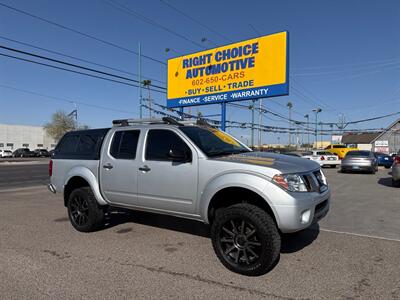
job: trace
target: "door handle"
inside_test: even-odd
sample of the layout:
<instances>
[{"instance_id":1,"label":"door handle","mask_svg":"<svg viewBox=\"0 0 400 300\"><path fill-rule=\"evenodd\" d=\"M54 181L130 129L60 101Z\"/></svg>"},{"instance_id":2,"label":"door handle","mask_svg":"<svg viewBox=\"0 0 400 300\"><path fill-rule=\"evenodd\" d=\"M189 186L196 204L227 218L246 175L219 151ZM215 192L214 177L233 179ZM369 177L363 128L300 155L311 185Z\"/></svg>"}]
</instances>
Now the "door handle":
<instances>
[{"instance_id":1,"label":"door handle","mask_svg":"<svg viewBox=\"0 0 400 300\"><path fill-rule=\"evenodd\" d=\"M151 170L147 165L143 165L145 166L139 167L139 169L140 171L147 172Z\"/></svg>"},{"instance_id":2,"label":"door handle","mask_svg":"<svg viewBox=\"0 0 400 300\"><path fill-rule=\"evenodd\" d=\"M109 164L111 163L106 163L108 164L103 165L103 169L104 168L109 170L113 168L113 165Z\"/></svg>"}]
</instances>

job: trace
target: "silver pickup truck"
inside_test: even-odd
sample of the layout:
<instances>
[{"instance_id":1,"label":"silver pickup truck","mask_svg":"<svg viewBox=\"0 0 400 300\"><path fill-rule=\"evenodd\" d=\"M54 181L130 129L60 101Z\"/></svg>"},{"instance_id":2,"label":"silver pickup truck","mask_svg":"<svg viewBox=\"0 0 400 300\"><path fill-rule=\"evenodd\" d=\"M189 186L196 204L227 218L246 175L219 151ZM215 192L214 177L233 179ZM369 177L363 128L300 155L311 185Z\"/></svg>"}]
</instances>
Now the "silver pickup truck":
<instances>
[{"instance_id":1,"label":"silver pickup truck","mask_svg":"<svg viewBox=\"0 0 400 300\"><path fill-rule=\"evenodd\" d=\"M198 124L176 121L168 117L161 120L115 120L112 128L68 132L58 143L49 166L50 179L49 190L62 195L73 227L79 231L86 232L97 230L105 224L105 215L113 208L126 208L170 215L196 220L210 224L212 244L219 259L228 269L241 274L252 276L264 274L279 257L281 244L281 234L303 230L324 217L329 210L330 190L318 163L301 158L270 153L254 152L233 137L202 122Z\"/></svg>"}]
</instances>

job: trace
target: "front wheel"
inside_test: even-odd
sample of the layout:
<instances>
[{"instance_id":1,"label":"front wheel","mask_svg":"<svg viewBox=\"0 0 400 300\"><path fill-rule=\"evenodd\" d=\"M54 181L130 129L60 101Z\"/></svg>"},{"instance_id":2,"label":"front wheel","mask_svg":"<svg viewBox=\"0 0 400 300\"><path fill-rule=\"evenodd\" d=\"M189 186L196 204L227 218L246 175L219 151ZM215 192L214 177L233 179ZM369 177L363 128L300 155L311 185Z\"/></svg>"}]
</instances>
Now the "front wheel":
<instances>
[{"instance_id":1,"label":"front wheel","mask_svg":"<svg viewBox=\"0 0 400 300\"><path fill-rule=\"evenodd\" d=\"M70 194L67 207L68 213L69 218L71 223L76 230L83 232L89 232L94 231L98 229L105 224L105 215L103 210L98 204L92 191L89 187L83 187L74 190Z\"/></svg>"},{"instance_id":2,"label":"front wheel","mask_svg":"<svg viewBox=\"0 0 400 300\"><path fill-rule=\"evenodd\" d=\"M271 216L263 210L253 205L247 204L237 204L226 208L219 209L216 213L216 216L211 228L211 235L213 247L217 256L224 266L230 270L237 273L249 276L258 276L266 273L276 261L280 253L281 243L281 239L277 228Z\"/></svg>"}]
</instances>

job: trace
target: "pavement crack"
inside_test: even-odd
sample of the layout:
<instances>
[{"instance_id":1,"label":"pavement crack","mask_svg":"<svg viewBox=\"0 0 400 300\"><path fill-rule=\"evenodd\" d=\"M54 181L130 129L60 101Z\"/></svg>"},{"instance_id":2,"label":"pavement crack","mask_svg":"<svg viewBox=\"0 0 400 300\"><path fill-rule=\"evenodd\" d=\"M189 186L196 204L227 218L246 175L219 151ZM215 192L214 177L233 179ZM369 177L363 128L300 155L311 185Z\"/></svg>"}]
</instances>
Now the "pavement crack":
<instances>
[{"instance_id":1,"label":"pavement crack","mask_svg":"<svg viewBox=\"0 0 400 300\"><path fill-rule=\"evenodd\" d=\"M166 274L174 276L181 277L192 280L217 286L224 288L228 288L236 290L242 292L247 292L253 295L261 296L266 297L272 297L276 299L292 300L297 299L309 299L307 298L295 298L282 296L253 289L232 285L204 278L198 275L192 275L181 272L179 272L168 270L163 267L151 267L140 264L130 263L126 263L118 262L120 265L136 267L144 269L148 271Z\"/></svg>"}]
</instances>

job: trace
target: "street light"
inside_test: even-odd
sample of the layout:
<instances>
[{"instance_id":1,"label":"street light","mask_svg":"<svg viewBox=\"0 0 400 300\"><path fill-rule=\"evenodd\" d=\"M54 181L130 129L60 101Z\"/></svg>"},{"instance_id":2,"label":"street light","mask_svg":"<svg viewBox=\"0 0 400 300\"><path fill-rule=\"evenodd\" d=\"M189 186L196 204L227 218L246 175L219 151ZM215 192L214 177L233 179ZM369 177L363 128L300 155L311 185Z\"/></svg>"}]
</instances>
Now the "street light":
<instances>
[{"instance_id":1,"label":"street light","mask_svg":"<svg viewBox=\"0 0 400 300\"><path fill-rule=\"evenodd\" d=\"M288 107L289 111L289 131L288 135L289 143L289 148L290 146L292 141L291 140L291 110L293 106L293 104L289 101L286 106Z\"/></svg>"},{"instance_id":2,"label":"street light","mask_svg":"<svg viewBox=\"0 0 400 300\"><path fill-rule=\"evenodd\" d=\"M318 113L319 113L323 110L321 108L317 108L312 110L314 113L315 111L315 138L316 148L318 148L318 142L317 138L318 134Z\"/></svg>"},{"instance_id":3,"label":"street light","mask_svg":"<svg viewBox=\"0 0 400 300\"><path fill-rule=\"evenodd\" d=\"M307 119L307 150L309 150L310 141L309 137L310 139L309 128L309 115L307 114L303 117Z\"/></svg>"}]
</instances>

